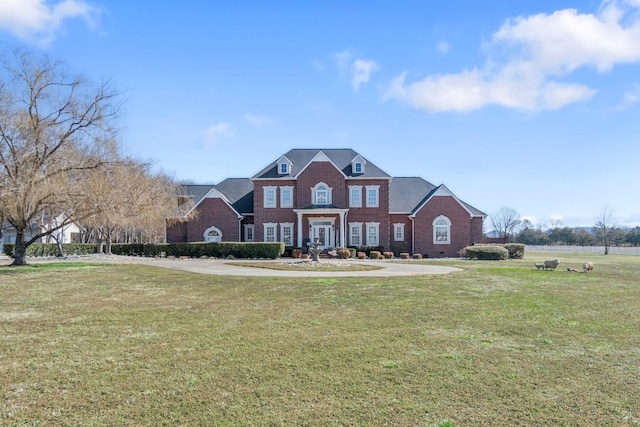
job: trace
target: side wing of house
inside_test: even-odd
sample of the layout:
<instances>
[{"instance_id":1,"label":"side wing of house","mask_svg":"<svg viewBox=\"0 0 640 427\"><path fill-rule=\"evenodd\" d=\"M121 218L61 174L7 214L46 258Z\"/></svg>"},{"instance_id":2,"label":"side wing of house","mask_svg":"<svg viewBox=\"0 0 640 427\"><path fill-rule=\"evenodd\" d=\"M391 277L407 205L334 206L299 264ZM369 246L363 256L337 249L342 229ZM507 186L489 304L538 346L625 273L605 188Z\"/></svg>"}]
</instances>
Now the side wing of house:
<instances>
[{"instance_id":1,"label":"side wing of house","mask_svg":"<svg viewBox=\"0 0 640 427\"><path fill-rule=\"evenodd\" d=\"M251 230L247 230L245 225L252 223L249 217L253 212L241 212L245 210L252 210L252 202L253 196L252 185L248 179L228 179L215 186L186 186L189 196L194 200L194 205L186 220L174 219L167 226L167 243L190 242L218 242L225 241L236 242L243 241L247 235L252 239Z\"/></svg>"},{"instance_id":2,"label":"side wing of house","mask_svg":"<svg viewBox=\"0 0 640 427\"><path fill-rule=\"evenodd\" d=\"M413 223L414 247L414 253L418 253L432 257L458 257L462 248L482 240L482 222L486 215L470 205L460 200L445 186L441 185L433 190L410 216Z\"/></svg>"}]
</instances>

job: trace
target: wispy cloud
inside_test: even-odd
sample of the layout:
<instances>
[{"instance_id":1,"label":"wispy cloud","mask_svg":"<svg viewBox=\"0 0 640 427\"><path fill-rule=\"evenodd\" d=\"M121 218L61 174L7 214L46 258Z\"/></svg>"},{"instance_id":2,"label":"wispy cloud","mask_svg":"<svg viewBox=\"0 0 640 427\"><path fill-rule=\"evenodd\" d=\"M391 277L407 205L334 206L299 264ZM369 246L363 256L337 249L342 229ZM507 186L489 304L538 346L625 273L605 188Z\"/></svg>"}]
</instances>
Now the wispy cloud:
<instances>
[{"instance_id":1,"label":"wispy cloud","mask_svg":"<svg viewBox=\"0 0 640 427\"><path fill-rule=\"evenodd\" d=\"M46 47L54 40L57 32L66 19L77 18L84 20L90 27L94 26L100 10L82 0L63 0L51 5L47 4L46 0L0 0L0 28L27 42Z\"/></svg>"},{"instance_id":2,"label":"wispy cloud","mask_svg":"<svg viewBox=\"0 0 640 427\"><path fill-rule=\"evenodd\" d=\"M334 59L337 69L343 74L348 74L350 77L352 87L355 92L357 92L362 84L369 82L372 73L380 68L375 61L368 59L354 58L354 54L348 50L347 50L334 54Z\"/></svg>"},{"instance_id":3,"label":"wispy cloud","mask_svg":"<svg viewBox=\"0 0 640 427\"><path fill-rule=\"evenodd\" d=\"M366 83L370 80L370 74L379 68L375 61L358 59L353 62L351 66L352 76L352 85L353 89L357 92L361 84Z\"/></svg>"},{"instance_id":4,"label":"wispy cloud","mask_svg":"<svg viewBox=\"0 0 640 427\"><path fill-rule=\"evenodd\" d=\"M448 53L450 46L448 42L444 41L439 41L436 47L436 48L439 53L444 54Z\"/></svg>"},{"instance_id":5,"label":"wispy cloud","mask_svg":"<svg viewBox=\"0 0 640 427\"><path fill-rule=\"evenodd\" d=\"M640 85L636 84L632 89L624 94L622 102L618 107L619 110L625 110L630 108L636 105L640 102Z\"/></svg>"},{"instance_id":6,"label":"wispy cloud","mask_svg":"<svg viewBox=\"0 0 640 427\"><path fill-rule=\"evenodd\" d=\"M248 113L244 115L245 122L246 121L253 126L259 128L261 128L271 124L274 122L272 118L265 116L256 115Z\"/></svg>"},{"instance_id":7,"label":"wispy cloud","mask_svg":"<svg viewBox=\"0 0 640 427\"><path fill-rule=\"evenodd\" d=\"M393 80L385 98L400 100L413 106L430 112L451 111L463 112L479 109L489 105L497 105L523 111L554 110L576 102L588 100L596 94L597 90L577 82L558 81L581 68L590 67L601 73L610 71L616 64L640 62L640 0L604 0L595 14L580 14L574 9L567 9L548 14L540 14L508 20L491 38L485 64L481 67L450 74L432 75L414 82L407 82L408 72L403 72Z\"/></svg>"},{"instance_id":8,"label":"wispy cloud","mask_svg":"<svg viewBox=\"0 0 640 427\"><path fill-rule=\"evenodd\" d=\"M203 134L203 142L205 147L212 147L222 137L231 135L231 126L227 123L221 122L216 124L212 125L205 130Z\"/></svg>"}]
</instances>

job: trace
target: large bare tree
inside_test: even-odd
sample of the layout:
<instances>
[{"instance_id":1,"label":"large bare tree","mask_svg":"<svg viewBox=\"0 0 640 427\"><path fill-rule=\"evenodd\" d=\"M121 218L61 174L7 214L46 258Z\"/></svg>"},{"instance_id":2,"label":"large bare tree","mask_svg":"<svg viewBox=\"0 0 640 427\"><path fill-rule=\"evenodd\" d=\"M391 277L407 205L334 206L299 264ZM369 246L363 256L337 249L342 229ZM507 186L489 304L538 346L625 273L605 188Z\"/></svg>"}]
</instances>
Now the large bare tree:
<instances>
[{"instance_id":1,"label":"large bare tree","mask_svg":"<svg viewBox=\"0 0 640 427\"><path fill-rule=\"evenodd\" d=\"M490 219L491 223L500 238L501 237L511 239L515 230L522 222L520 215L514 208L508 207L501 207L498 211L491 214Z\"/></svg>"},{"instance_id":2,"label":"large bare tree","mask_svg":"<svg viewBox=\"0 0 640 427\"><path fill-rule=\"evenodd\" d=\"M46 56L15 49L12 54L0 59L0 214L17 232L13 265L24 265L27 247L42 237L88 215L85 193L82 186L88 173L108 161L115 149L113 124L119 108L119 93L113 89L107 81L95 84L80 76L68 75L61 63L52 61ZM25 240L25 230L44 216L61 218L53 228L38 228L29 239Z\"/></svg>"}]
</instances>

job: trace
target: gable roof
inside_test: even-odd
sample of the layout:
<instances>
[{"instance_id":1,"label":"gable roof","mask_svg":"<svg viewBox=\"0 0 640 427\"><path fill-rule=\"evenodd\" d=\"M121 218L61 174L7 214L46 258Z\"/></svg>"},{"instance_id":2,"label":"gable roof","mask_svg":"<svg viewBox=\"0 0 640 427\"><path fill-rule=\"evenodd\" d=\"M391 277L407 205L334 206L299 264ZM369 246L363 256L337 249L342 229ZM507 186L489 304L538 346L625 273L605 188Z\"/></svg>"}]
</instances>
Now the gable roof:
<instances>
[{"instance_id":1,"label":"gable roof","mask_svg":"<svg viewBox=\"0 0 640 427\"><path fill-rule=\"evenodd\" d=\"M301 172L321 153L343 173L347 177L370 178L392 178L388 174L369 161L351 149L292 149L283 156L278 159L285 157L290 160L292 165L290 175L284 177L277 172L278 160L274 161L262 170L252 177L252 179L288 179L295 178ZM367 166L364 173L358 174L353 173L351 161L358 156L367 162Z\"/></svg>"},{"instance_id":2,"label":"gable roof","mask_svg":"<svg viewBox=\"0 0 640 427\"><path fill-rule=\"evenodd\" d=\"M227 203L239 214L244 214L253 213L253 184L249 178L228 178L218 184L214 185L209 184L205 185L181 185L184 189L184 196L189 198L193 201L193 205L192 209L200 204L212 190L220 194Z\"/></svg>"},{"instance_id":3,"label":"gable roof","mask_svg":"<svg viewBox=\"0 0 640 427\"><path fill-rule=\"evenodd\" d=\"M443 184L441 184L432 190L420 203L417 207L412 213L411 216L414 217L420 209L426 205L433 197L438 196L450 196L462 206L469 213L471 217L486 217L488 215L467 203L459 199Z\"/></svg>"},{"instance_id":4,"label":"gable roof","mask_svg":"<svg viewBox=\"0 0 640 427\"><path fill-rule=\"evenodd\" d=\"M421 203L436 187L427 181L419 177L394 177L389 186L389 209L390 213L413 213Z\"/></svg>"},{"instance_id":5,"label":"gable roof","mask_svg":"<svg viewBox=\"0 0 640 427\"><path fill-rule=\"evenodd\" d=\"M253 195L253 182L248 178L228 178L213 187L222 194L236 211L241 214L253 213Z\"/></svg>"}]
</instances>

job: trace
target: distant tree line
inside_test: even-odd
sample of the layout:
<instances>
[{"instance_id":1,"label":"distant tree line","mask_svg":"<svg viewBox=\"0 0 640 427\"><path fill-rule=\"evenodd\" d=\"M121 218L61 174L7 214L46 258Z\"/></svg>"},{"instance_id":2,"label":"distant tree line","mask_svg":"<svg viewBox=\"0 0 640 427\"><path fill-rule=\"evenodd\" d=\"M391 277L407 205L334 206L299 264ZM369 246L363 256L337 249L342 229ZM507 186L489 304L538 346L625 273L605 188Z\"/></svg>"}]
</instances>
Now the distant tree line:
<instances>
[{"instance_id":1,"label":"distant tree line","mask_svg":"<svg viewBox=\"0 0 640 427\"><path fill-rule=\"evenodd\" d=\"M534 226L530 224L524 224L520 231L514 234L513 241L530 245L543 245L596 246L603 245L603 241L600 233L600 229L596 227L590 230L581 228L563 227L557 226L552 228L544 229L540 226ZM640 246L640 227L638 227L628 229L617 227L612 228L609 233L609 246Z\"/></svg>"},{"instance_id":2,"label":"distant tree line","mask_svg":"<svg viewBox=\"0 0 640 427\"><path fill-rule=\"evenodd\" d=\"M628 228L618 226L611 208L607 206L600 211L592 228L560 226L560 222L554 222L548 229L540 225L535 226L528 220L522 220L519 213L515 209L508 207L503 207L490 215L489 221L493 227L493 232L499 237L505 238L509 242L523 243L529 245L603 246L605 255L609 252L610 246L640 246L640 227Z\"/></svg>"}]
</instances>

